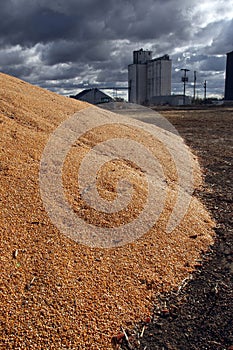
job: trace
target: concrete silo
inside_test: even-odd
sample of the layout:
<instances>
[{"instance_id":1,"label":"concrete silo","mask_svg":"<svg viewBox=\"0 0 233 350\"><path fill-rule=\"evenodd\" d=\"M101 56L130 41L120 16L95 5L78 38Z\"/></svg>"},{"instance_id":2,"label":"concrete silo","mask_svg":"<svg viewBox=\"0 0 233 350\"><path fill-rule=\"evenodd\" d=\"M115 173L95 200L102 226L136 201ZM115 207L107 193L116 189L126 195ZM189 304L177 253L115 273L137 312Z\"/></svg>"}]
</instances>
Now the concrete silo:
<instances>
[{"instance_id":1,"label":"concrete silo","mask_svg":"<svg viewBox=\"0 0 233 350\"><path fill-rule=\"evenodd\" d=\"M233 101L233 51L228 53L227 54L227 58L226 71L225 88L225 100L230 101L228 100Z\"/></svg>"},{"instance_id":2,"label":"concrete silo","mask_svg":"<svg viewBox=\"0 0 233 350\"><path fill-rule=\"evenodd\" d=\"M163 56L158 58L152 59L152 51L141 49L133 52L133 64L128 65L128 74L129 96L129 102L140 104L146 104L150 103L151 99L156 96L164 96L171 95L171 76L172 62L167 54Z\"/></svg>"}]
</instances>

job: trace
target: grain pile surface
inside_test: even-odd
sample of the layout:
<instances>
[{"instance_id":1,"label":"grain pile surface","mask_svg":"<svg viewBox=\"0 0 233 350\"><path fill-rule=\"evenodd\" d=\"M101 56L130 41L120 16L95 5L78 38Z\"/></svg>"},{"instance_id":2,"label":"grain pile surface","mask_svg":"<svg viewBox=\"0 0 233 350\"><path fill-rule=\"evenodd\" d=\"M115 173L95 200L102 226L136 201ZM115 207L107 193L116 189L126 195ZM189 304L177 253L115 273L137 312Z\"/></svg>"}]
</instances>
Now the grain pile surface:
<instances>
[{"instance_id":1,"label":"grain pile surface","mask_svg":"<svg viewBox=\"0 0 233 350\"><path fill-rule=\"evenodd\" d=\"M1 131L0 188L1 217L0 238L1 289L0 310L0 349L112 349L111 338L119 332L121 326L126 328L150 315L153 300L158 293L177 288L193 269L202 252L206 250L213 240L213 223L202 204L193 196L190 206L178 227L170 234L164 233L164 228L174 204L175 190L172 185L176 177L176 172L162 146L141 134L137 134L133 128L117 125L105 126L88 132L78 140L72 148L64 164L63 180L67 198L77 215L97 226L111 227L121 225L124 220L129 221L138 214L142 207L142 202L147 194L147 188L140 169L125 160L106 162L106 166L100 170L97 185L102 196L108 200L113 200L116 193L116 182L122 175L131 177L137 195L133 196L132 202L124 213L107 215L100 214L86 205L78 192L76 176L81 159L93 146L106 139L124 135L146 144L168 164L166 176L170 186L164 211L155 226L137 240L123 246L108 249L88 247L68 238L54 226L45 210L41 199L38 178L41 156L51 133L65 120L74 113L81 110L88 110L90 105L57 95L0 73L0 127ZM195 168L196 186L200 186L200 170L196 163Z\"/></svg>"}]
</instances>

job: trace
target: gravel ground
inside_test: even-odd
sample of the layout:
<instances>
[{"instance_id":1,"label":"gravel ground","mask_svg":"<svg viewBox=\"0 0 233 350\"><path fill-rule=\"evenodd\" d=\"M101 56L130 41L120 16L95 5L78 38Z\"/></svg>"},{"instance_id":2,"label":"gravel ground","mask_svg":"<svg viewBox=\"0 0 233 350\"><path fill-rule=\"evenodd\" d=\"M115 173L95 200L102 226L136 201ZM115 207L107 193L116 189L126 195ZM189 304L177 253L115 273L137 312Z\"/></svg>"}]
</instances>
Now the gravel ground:
<instances>
[{"instance_id":1,"label":"gravel ground","mask_svg":"<svg viewBox=\"0 0 233 350\"><path fill-rule=\"evenodd\" d=\"M233 349L233 237L232 220L233 204L232 195L233 185L232 181L233 177L232 167L233 163L233 139L232 135L233 119L233 107L213 107L193 110L161 110L162 115L172 122L199 159L204 172L204 187L197 194L210 211L217 224L215 243L203 257L202 261L190 280L186 281L180 290L173 293L161 294L159 300L154 306L153 317L146 322L138 324L136 328L129 331L129 342L124 340L121 349L160 350L216 350Z\"/></svg>"}]
</instances>

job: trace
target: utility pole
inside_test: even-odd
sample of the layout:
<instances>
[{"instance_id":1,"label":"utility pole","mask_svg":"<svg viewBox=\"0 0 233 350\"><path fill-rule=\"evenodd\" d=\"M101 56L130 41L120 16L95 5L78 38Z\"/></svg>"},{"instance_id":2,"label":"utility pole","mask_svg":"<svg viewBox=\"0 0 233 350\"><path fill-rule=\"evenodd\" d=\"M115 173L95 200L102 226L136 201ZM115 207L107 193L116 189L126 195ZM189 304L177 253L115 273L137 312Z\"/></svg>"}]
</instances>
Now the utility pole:
<instances>
[{"instance_id":1,"label":"utility pole","mask_svg":"<svg viewBox=\"0 0 233 350\"><path fill-rule=\"evenodd\" d=\"M206 79L203 86L204 88L204 101L206 104L207 97L206 99L207 95L207 82Z\"/></svg>"},{"instance_id":2,"label":"utility pole","mask_svg":"<svg viewBox=\"0 0 233 350\"><path fill-rule=\"evenodd\" d=\"M188 69L181 69L181 71L184 71L184 75L181 80L183 83L183 105L185 105L185 100L186 88L186 84L188 81L187 72L191 70Z\"/></svg>"},{"instance_id":3,"label":"utility pole","mask_svg":"<svg viewBox=\"0 0 233 350\"><path fill-rule=\"evenodd\" d=\"M194 93L193 100L195 104L196 94L196 79L197 81L196 73L198 72L194 71Z\"/></svg>"}]
</instances>

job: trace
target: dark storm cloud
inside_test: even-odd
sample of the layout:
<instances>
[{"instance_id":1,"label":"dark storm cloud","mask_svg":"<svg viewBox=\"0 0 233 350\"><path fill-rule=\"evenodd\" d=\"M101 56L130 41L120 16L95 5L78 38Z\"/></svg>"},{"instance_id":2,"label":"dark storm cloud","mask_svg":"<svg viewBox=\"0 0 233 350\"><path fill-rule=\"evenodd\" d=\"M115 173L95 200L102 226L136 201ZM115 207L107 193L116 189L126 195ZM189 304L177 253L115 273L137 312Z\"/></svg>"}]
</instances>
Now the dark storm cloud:
<instances>
[{"instance_id":1,"label":"dark storm cloud","mask_svg":"<svg viewBox=\"0 0 233 350\"><path fill-rule=\"evenodd\" d=\"M187 28L187 21L185 16L183 16L181 10L183 6L179 6L183 1L161 1L147 0L146 7L144 2L137 0L132 1L122 0L116 2L111 0L98 0L68 1L61 5L56 1L34 1L28 2L20 0L16 1L12 1L5 2L1 8L2 19L0 23L0 34L2 42L6 44L19 44L22 46L33 45L37 43L45 43L62 39L91 40L95 40L99 39L103 40L124 39L129 38L133 40L146 40L158 38L162 34L176 31L176 32L183 36L183 28ZM172 17L168 14L172 12Z\"/></svg>"},{"instance_id":2,"label":"dark storm cloud","mask_svg":"<svg viewBox=\"0 0 233 350\"><path fill-rule=\"evenodd\" d=\"M48 42L62 37L66 38L71 34L75 23L75 19L71 16L69 16L59 13L54 12L49 9L39 7L37 11L28 12L24 13L24 11L11 15L10 8L8 13L0 13L3 18L0 23L1 40L2 44L12 45L19 44L22 46L30 46L40 42Z\"/></svg>"},{"instance_id":3,"label":"dark storm cloud","mask_svg":"<svg viewBox=\"0 0 233 350\"><path fill-rule=\"evenodd\" d=\"M142 47L152 49L155 57L168 53L173 60L173 67L177 69L187 66L192 70L196 69L204 77L206 71L222 71L224 67L224 56L218 57L233 49L232 34L232 20L215 18L205 23L207 14L206 10L199 8L204 2L209 2L210 6L218 6L217 0L203 0L202 2L177 0L71 0L64 1L60 0L1 0L0 41L0 70L56 91L66 93L84 85L88 82L92 85L99 84L103 86L127 84L127 67L132 61L132 51ZM224 12L224 0L217 12ZM173 79L181 79L177 72L173 72Z\"/></svg>"},{"instance_id":4,"label":"dark storm cloud","mask_svg":"<svg viewBox=\"0 0 233 350\"><path fill-rule=\"evenodd\" d=\"M219 56L208 56L210 57L206 57L200 64L199 69L201 69L203 71L209 71L213 72L218 71L223 71L225 68L225 56L217 57Z\"/></svg>"},{"instance_id":5,"label":"dark storm cloud","mask_svg":"<svg viewBox=\"0 0 233 350\"><path fill-rule=\"evenodd\" d=\"M218 55L224 53L229 52L233 50L233 18L232 20L224 21L223 20L222 25L218 33L213 39L213 41L211 45L208 49L209 53Z\"/></svg>"},{"instance_id":6,"label":"dark storm cloud","mask_svg":"<svg viewBox=\"0 0 233 350\"><path fill-rule=\"evenodd\" d=\"M81 62L85 62L102 61L100 62L106 61L110 59L110 52L111 44L107 42L101 41L91 41L75 42L71 41L59 40L60 41L50 43L49 45L44 46L40 54L41 60L45 63L49 65L53 65L58 63Z\"/></svg>"},{"instance_id":7,"label":"dark storm cloud","mask_svg":"<svg viewBox=\"0 0 233 350\"><path fill-rule=\"evenodd\" d=\"M5 66L10 65L8 66L23 64L25 57L24 53L21 49L21 48L16 46L15 48L3 50L0 49L0 66Z\"/></svg>"}]
</instances>

